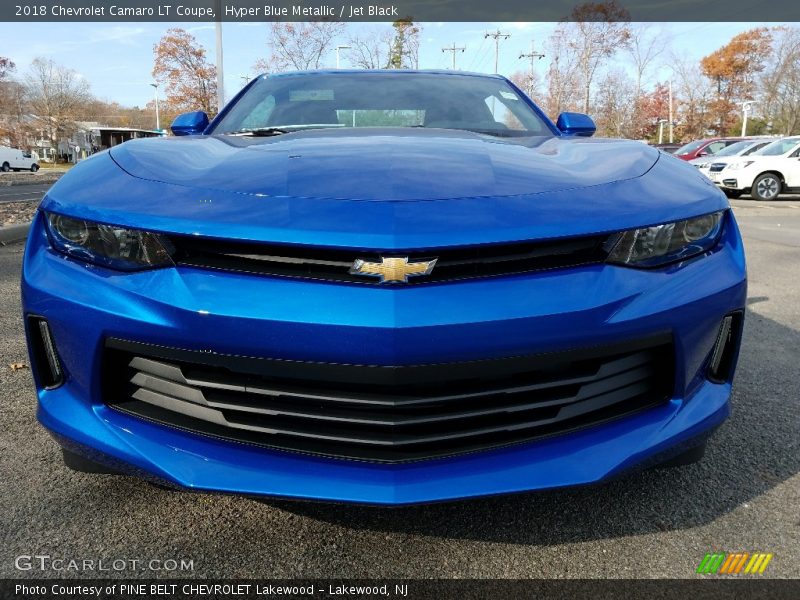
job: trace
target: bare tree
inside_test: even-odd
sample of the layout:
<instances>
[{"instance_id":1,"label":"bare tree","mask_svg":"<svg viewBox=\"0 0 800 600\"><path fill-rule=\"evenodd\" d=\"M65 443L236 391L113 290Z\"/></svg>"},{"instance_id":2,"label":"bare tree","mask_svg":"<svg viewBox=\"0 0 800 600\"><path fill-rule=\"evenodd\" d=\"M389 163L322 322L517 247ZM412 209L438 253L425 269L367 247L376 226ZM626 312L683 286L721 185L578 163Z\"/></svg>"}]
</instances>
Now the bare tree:
<instances>
[{"instance_id":1,"label":"bare tree","mask_svg":"<svg viewBox=\"0 0 800 600\"><path fill-rule=\"evenodd\" d=\"M11 73L12 73L16 70L16 66L14 62L9 59L5 57L0 57L0 83L10 78Z\"/></svg>"},{"instance_id":2,"label":"bare tree","mask_svg":"<svg viewBox=\"0 0 800 600\"><path fill-rule=\"evenodd\" d=\"M550 37L546 46L545 53L552 58L547 76L547 86L545 98L545 109L548 115L554 118L560 113L566 110L576 110L578 106L578 91L577 64L578 58L573 47L567 43L565 25L561 25Z\"/></svg>"},{"instance_id":3,"label":"bare tree","mask_svg":"<svg viewBox=\"0 0 800 600\"><path fill-rule=\"evenodd\" d=\"M88 82L74 70L59 65L50 59L35 58L24 80L26 98L32 112L40 117L42 129L53 148L57 148L59 137L71 134L74 128L74 121L83 107L91 98Z\"/></svg>"},{"instance_id":4,"label":"bare tree","mask_svg":"<svg viewBox=\"0 0 800 600\"><path fill-rule=\"evenodd\" d=\"M389 62L389 58L392 41L392 33L387 27L371 28L360 35L353 35L349 37L347 43L351 48L348 54L348 60L355 67L366 69L381 69L386 68Z\"/></svg>"},{"instance_id":5,"label":"bare tree","mask_svg":"<svg viewBox=\"0 0 800 600\"><path fill-rule=\"evenodd\" d=\"M531 97L538 96L541 94L540 88L542 83L541 79L536 73L529 70L525 70L523 71L516 71L510 76L510 80L520 89Z\"/></svg>"},{"instance_id":6,"label":"bare tree","mask_svg":"<svg viewBox=\"0 0 800 600\"><path fill-rule=\"evenodd\" d=\"M0 57L0 143L6 143L16 147L21 147L25 138L24 125L24 87L11 77L17 67L9 58Z\"/></svg>"},{"instance_id":7,"label":"bare tree","mask_svg":"<svg viewBox=\"0 0 800 600\"><path fill-rule=\"evenodd\" d=\"M761 102L758 106L772 131L787 135L791 135L800 131L800 27L781 27L775 33L775 40L772 55L761 79Z\"/></svg>"},{"instance_id":8,"label":"bare tree","mask_svg":"<svg viewBox=\"0 0 800 600\"><path fill-rule=\"evenodd\" d=\"M670 61L676 78L676 93L679 122L678 127L679 139L689 140L705 136L711 123L711 116L709 110L710 103L716 98L716 92L712 87L709 80L703 76L698 64L693 61L673 55Z\"/></svg>"},{"instance_id":9,"label":"bare tree","mask_svg":"<svg viewBox=\"0 0 800 600\"><path fill-rule=\"evenodd\" d=\"M600 65L619 51L627 47L630 39L629 13L613 0L603 4L586 3L576 7L570 15L571 22L566 26L567 42L577 54L577 67L582 79L583 93L583 112L588 113L590 108L591 88L595 76Z\"/></svg>"},{"instance_id":10,"label":"bare tree","mask_svg":"<svg viewBox=\"0 0 800 600\"><path fill-rule=\"evenodd\" d=\"M342 35L345 29L345 24L341 22L315 21L311 22L274 22L270 24L269 35L267 43L271 55L265 60L259 60L254 67L259 71L276 72L316 69L322 67L337 38Z\"/></svg>"},{"instance_id":11,"label":"bare tree","mask_svg":"<svg viewBox=\"0 0 800 600\"><path fill-rule=\"evenodd\" d=\"M615 69L605 74L604 78L599 81L596 95L594 116L597 123L599 134L608 137L630 137L630 116L637 97L635 91L635 83L622 69Z\"/></svg>"},{"instance_id":12,"label":"bare tree","mask_svg":"<svg viewBox=\"0 0 800 600\"><path fill-rule=\"evenodd\" d=\"M646 23L640 23L630 29L629 42L626 49L633 63L635 76L635 90L637 97L641 92L647 71L654 66L657 59L665 50L670 40L661 30L654 28L652 24Z\"/></svg>"}]
</instances>

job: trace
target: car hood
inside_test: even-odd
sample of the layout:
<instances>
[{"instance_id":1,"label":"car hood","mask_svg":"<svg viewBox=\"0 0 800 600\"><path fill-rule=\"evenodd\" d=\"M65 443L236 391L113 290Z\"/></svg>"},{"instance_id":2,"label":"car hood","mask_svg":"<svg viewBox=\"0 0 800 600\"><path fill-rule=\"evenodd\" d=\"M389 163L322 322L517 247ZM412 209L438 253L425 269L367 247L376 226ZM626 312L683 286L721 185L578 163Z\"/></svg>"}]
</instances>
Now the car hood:
<instances>
[{"instance_id":1,"label":"car hood","mask_svg":"<svg viewBox=\"0 0 800 600\"><path fill-rule=\"evenodd\" d=\"M463 131L448 130L363 128L343 130L317 129L266 138L211 136L140 140L112 148L111 156L126 172L140 178L200 188L275 197L408 201L511 196L593 186L641 176L655 164L659 154L645 145L617 140L564 139L556 137L500 138Z\"/></svg>"},{"instance_id":2,"label":"car hood","mask_svg":"<svg viewBox=\"0 0 800 600\"><path fill-rule=\"evenodd\" d=\"M638 142L557 138L502 140L463 132L407 130L401 133L384 131L346 132L337 130L298 133L269 138L206 137L128 142L79 163L53 186L44 199L42 209L102 222L159 232L232 239L379 249L414 249L553 238L603 233L686 218L728 207L724 195L692 166Z\"/></svg>"}]
</instances>

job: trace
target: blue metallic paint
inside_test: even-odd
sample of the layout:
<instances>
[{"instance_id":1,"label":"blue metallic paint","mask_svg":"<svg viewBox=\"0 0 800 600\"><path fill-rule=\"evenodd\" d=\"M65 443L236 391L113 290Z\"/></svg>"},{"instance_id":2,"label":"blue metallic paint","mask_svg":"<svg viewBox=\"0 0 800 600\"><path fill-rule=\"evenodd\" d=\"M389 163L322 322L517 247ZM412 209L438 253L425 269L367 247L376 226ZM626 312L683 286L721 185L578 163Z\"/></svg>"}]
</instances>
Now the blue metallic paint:
<instances>
[{"instance_id":1,"label":"blue metallic paint","mask_svg":"<svg viewBox=\"0 0 800 600\"><path fill-rule=\"evenodd\" d=\"M208 115L202 111L194 111L192 112L184 113L175 118L170 128L174 136L185 136L202 134L209 125Z\"/></svg>"},{"instance_id":2,"label":"blue metallic paint","mask_svg":"<svg viewBox=\"0 0 800 600\"><path fill-rule=\"evenodd\" d=\"M605 480L715 427L727 416L730 385L708 382L704 368L722 316L745 305L746 287L744 255L734 216L728 212L720 245L706 256L653 271L598 265L452 283L387 288L264 277L183 267L124 274L71 260L49 248L40 213L31 228L23 264L22 291L24 312L48 318L68 380L55 390L38 389L40 422L59 436L171 482L196 489L385 504L402 504L590 483ZM614 231L686 218L728 208L726 198L692 167L633 142L552 138L530 148L446 132L416 134L307 132L235 146L212 138L132 142L79 164L47 193L41 208L77 217L156 231L250 240L388 250L541 239ZM664 406L578 432L471 455L391 465L300 455L211 439L149 423L107 408L100 395L100 356L103 340L110 336L176 347L289 359L390 365L492 358L581 347L662 333L673 333L677 366L674 397ZM430 179L430 147L448 153L439 179ZM370 142L393 152L401 170L390 170L378 153L363 153ZM330 147L360 162L325 164ZM315 159L286 168L295 152Z\"/></svg>"},{"instance_id":3,"label":"blue metallic paint","mask_svg":"<svg viewBox=\"0 0 800 600\"><path fill-rule=\"evenodd\" d=\"M596 133L596 126L593 120L587 115L581 113L567 112L563 112L558 117L556 125L561 132L567 135L573 135L581 137L590 137Z\"/></svg>"},{"instance_id":4,"label":"blue metallic paint","mask_svg":"<svg viewBox=\"0 0 800 600\"><path fill-rule=\"evenodd\" d=\"M554 139L550 164L534 150L528 150L538 169L529 173L528 193L492 196L442 198L437 190L464 191L462 171L416 179L418 201L392 188L392 175L359 177L362 164L343 164L336 175L324 180L313 177L318 171L311 165L292 177L281 171L281 158L267 172L240 158L247 167L239 169L233 160L218 170L186 167L188 159L199 160L201 155L179 153L172 148L194 148L202 139L162 140L159 157L147 158L155 144L128 142L125 152L98 155L76 166L72 176L62 178L48 193L41 208L75 217L149 230L235 239L378 249L428 248L593 234L667 222L729 208L728 201L718 189L692 167L638 143ZM504 166L506 191L524 191L524 170L516 163ZM331 187L348 188L359 193L360 199L329 198L325 195ZM115 156L130 169L144 176L142 164L155 169L153 179L130 176L111 159ZM294 185L318 187L312 197L283 195L288 187ZM428 173L429 158L406 157ZM622 146L631 175L618 168ZM302 133L277 137L291 147ZM275 195L257 194L260 179ZM487 172L478 183L487 188L494 177ZM126 154L141 148L141 157L127 161ZM228 151L229 145L212 138L209 142ZM363 157L363 169L370 169L370 157ZM616 175L604 178L603 169ZM582 150L568 149L569 145L582 146ZM356 177L360 188L348 181ZM291 152L281 150L287 161ZM234 185L250 192L235 191ZM593 161L589 148L598 156ZM465 146L475 141L467 137Z\"/></svg>"}]
</instances>

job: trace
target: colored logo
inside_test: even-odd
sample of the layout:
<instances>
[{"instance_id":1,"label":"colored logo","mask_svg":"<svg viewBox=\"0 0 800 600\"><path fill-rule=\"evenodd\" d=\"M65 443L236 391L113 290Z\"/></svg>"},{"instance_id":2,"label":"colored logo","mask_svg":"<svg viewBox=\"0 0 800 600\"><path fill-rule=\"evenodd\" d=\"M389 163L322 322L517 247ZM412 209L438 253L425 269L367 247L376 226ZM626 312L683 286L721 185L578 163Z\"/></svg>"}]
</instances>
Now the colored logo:
<instances>
[{"instance_id":1,"label":"colored logo","mask_svg":"<svg viewBox=\"0 0 800 600\"><path fill-rule=\"evenodd\" d=\"M408 257L392 257L388 258L382 257L380 263L357 259L350 270L351 274L365 275L379 278L382 283L390 283L407 282L409 276L429 275L433 269L437 260L409 262Z\"/></svg>"},{"instance_id":2,"label":"colored logo","mask_svg":"<svg viewBox=\"0 0 800 600\"><path fill-rule=\"evenodd\" d=\"M704 574L763 574L767 566L773 557L773 553L752 553L743 552L741 553L707 553L698 567L696 572Z\"/></svg>"}]
</instances>

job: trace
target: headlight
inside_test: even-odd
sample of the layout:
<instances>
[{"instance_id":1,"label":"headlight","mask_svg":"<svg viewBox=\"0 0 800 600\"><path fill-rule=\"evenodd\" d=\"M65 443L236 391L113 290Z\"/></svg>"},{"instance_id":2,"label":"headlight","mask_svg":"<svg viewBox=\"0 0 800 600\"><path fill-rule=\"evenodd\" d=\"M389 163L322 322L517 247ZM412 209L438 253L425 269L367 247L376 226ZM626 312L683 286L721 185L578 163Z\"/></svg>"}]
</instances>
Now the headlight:
<instances>
[{"instance_id":1,"label":"headlight","mask_svg":"<svg viewBox=\"0 0 800 600\"><path fill-rule=\"evenodd\" d=\"M627 231L610 240L611 249L608 258L609 262L638 267L655 267L683 260L707 251L715 246L721 233L723 212L717 212L686 220Z\"/></svg>"},{"instance_id":2,"label":"headlight","mask_svg":"<svg viewBox=\"0 0 800 600\"><path fill-rule=\"evenodd\" d=\"M46 213L46 222L48 234L53 248L71 257L113 269L129 271L157 267L171 266L174 264L171 258L172 246L166 238L157 234L144 231L101 224L51 213Z\"/></svg>"},{"instance_id":3,"label":"headlight","mask_svg":"<svg viewBox=\"0 0 800 600\"><path fill-rule=\"evenodd\" d=\"M728 168L731 170L738 170L743 169L754 163L756 161L737 161L739 162L734 162L728 165L727 169Z\"/></svg>"}]
</instances>

